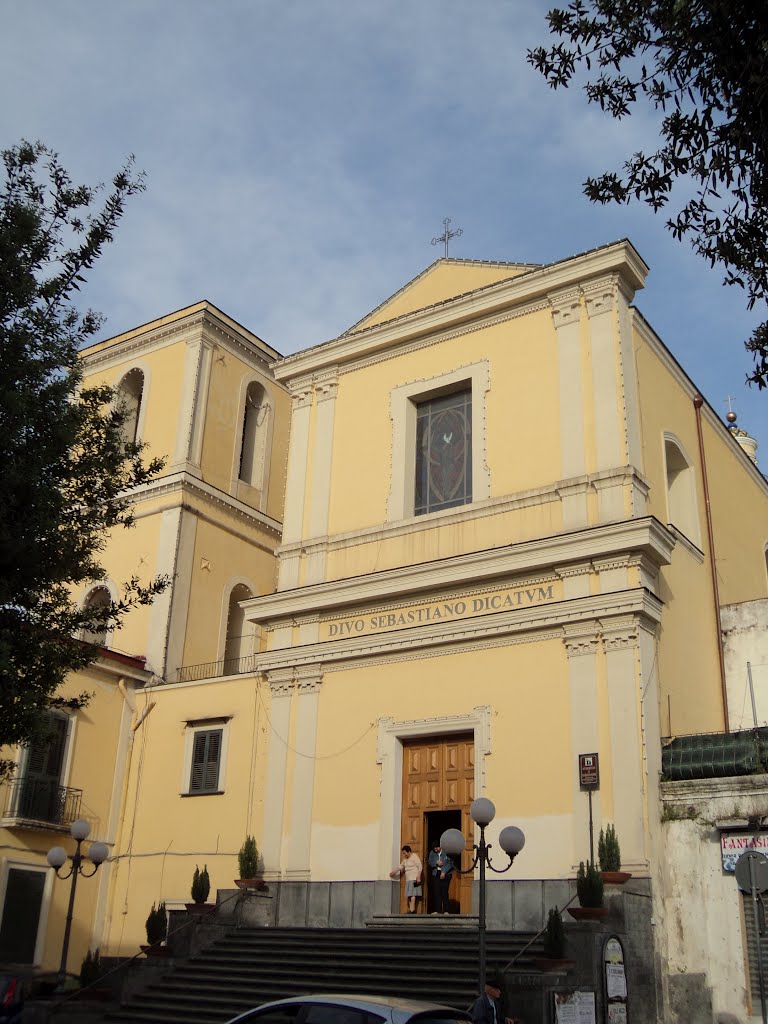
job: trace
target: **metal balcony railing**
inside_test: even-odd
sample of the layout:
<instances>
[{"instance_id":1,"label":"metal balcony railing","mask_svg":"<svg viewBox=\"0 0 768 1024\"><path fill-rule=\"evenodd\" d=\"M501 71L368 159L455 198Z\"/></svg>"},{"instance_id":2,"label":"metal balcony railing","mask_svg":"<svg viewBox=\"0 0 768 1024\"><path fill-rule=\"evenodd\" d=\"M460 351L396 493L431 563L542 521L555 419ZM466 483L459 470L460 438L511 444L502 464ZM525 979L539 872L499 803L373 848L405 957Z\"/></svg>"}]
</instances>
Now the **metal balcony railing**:
<instances>
[{"instance_id":1,"label":"metal balcony railing","mask_svg":"<svg viewBox=\"0 0 768 1024\"><path fill-rule=\"evenodd\" d=\"M176 682L189 682L221 676L247 673L255 670L256 662L256 655L250 655L245 657L222 659L214 662L202 663L182 667L177 671Z\"/></svg>"},{"instance_id":2,"label":"metal balcony railing","mask_svg":"<svg viewBox=\"0 0 768 1024\"><path fill-rule=\"evenodd\" d=\"M46 780L22 778L8 783L4 786L5 796L3 811L4 818L66 827L79 818L83 790L60 786L55 782Z\"/></svg>"}]
</instances>

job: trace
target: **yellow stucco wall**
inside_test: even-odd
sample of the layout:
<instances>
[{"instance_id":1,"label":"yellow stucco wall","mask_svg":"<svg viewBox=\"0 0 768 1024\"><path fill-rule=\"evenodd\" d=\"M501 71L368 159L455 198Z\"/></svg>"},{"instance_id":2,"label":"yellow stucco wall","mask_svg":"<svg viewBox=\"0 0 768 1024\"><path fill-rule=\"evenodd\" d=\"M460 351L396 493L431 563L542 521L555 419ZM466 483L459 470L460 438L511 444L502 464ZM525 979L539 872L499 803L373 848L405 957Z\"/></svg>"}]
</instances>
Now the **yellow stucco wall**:
<instances>
[{"instance_id":1,"label":"yellow stucco wall","mask_svg":"<svg viewBox=\"0 0 768 1024\"><path fill-rule=\"evenodd\" d=\"M392 453L391 391L402 384L423 381L427 391L431 379L487 359L490 367L490 389L485 396L473 394L473 416L485 400L486 461L490 471L490 496L495 497L544 486L560 478L558 397L555 389L541 390L537 382L550 373L555 357L555 337L550 315L542 313L517 319L353 371L340 377L335 417L329 532L333 535L384 523L393 467L403 453ZM466 528L466 547L493 545L493 522L479 521ZM425 531L434 524L431 516Z\"/></svg>"},{"instance_id":2,"label":"yellow stucco wall","mask_svg":"<svg viewBox=\"0 0 768 1024\"><path fill-rule=\"evenodd\" d=\"M517 264L500 264L453 261L446 262L441 260L411 282L356 326L356 331L388 321L400 316L489 284L519 276L527 270L528 266Z\"/></svg>"},{"instance_id":3,"label":"yellow stucco wall","mask_svg":"<svg viewBox=\"0 0 768 1024\"><path fill-rule=\"evenodd\" d=\"M253 529L243 530L233 520L228 523L229 529L224 529L221 525L198 518L195 533L194 553L191 558L191 590L186 620L183 664L188 665L215 661L223 656L229 595L234 585L241 582L248 584L254 596L272 592L275 583L274 536L260 533Z\"/></svg>"},{"instance_id":4,"label":"yellow stucco wall","mask_svg":"<svg viewBox=\"0 0 768 1024\"><path fill-rule=\"evenodd\" d=\"M496 829L513 822L535 837L535 860L516 864L518 877L543 877L559 874L569 851L575 754L568 739L571 709L566 654L559 639L515 645L398 662L396 672L391 664L366 666L330 673L324 679L318 725L317 756L313 810L312 878L375 878L379 842L389 841L377 827L381 813L380 772L371 770L377 759L377 721L382 715L397 721L424 721L465 714L474 706L491 705L491 753L485 758L486 791L497 807ZM610 748L607 743L602 752L606 759ZM400 821L396 816L395 825L399 837Z\"/></svg>"},{"instance_id":5,"label":"yellow stucco wall","mask_svg":"<svg viewBox=\"0 0 768 1024\"><path fill-rule=\"evenodd\" d=\"M83 848L86 854L90 841L111 841L113 797L119 802L122 796L121 779L122 764L118 756L119 736L124 724L124 699L118 688L119 670L106 674L95 666L70 677L60 693L66 697L85 693L91 696L89 704L74 714L65 757L62 784L82 792L79 816L91 824L91 833ZM61 831L26 828L7 828L2 830L2 849L0 853L0 871L10 864L17 867L36 866L45 867L48 849L59 844L72 854L76 846L67 829ZM77 972L90 943L99 900L108 870L102 866L93 878L80 880L77 891L76 913L70 940L69 969ZM42 911L47 920L41 967L51 970L59 967L70 883L56 878L49 867L50 900L44 898ZM0 756L13 756L14 751L0 750Z\"/></svg>"},{"instance_id":6,"label":"yellow stucco wall","mask_svg":"<svg viewBox=\"0 0 768 1024\"><path fill-rule=\"evenodd\" d=\"M115 388L128 371L136 367L142 369L145 375L142 403L145 407L139 440L147 442L147 457L162 457L168 463L175 449L178 430L178 417L183 386L186 346L183 341L148 352L139 352L122 359L115 365L103 371L97 367L91 372L86 369L86 384L105 384Z\"/></svg>"},{"instance_id":7,"label":"yellow stucco wall","mask_svg":"<svg viewBox=\"0 0 768 1024\"><path fill-rule=\"evenodd\" d=\"M707 534L705 496L693 399L648 343L636 338L643 445L644 472L650 486L649 511L665 524L669 520L663 435L670 434L680 442L694 473L698 537L692 538L703 554L698 555L679 540L674 553L672 565L663 570L660 595L666 604L659 639L658 666L662 732L670 734L718 731L724 723L717 643L717 626ZM718 572L719 597L722 605L766 596L766 579L761 557L768 531L768 496L754 478L733 440L712 426L702 414L702 423Z\"/></svg>"},{"instance_id":8,"label":"yellow stucco wall","mask_svg":"<svg viewBox=\"0 0 768 1024\"><path fill-rule=\"evenodd\" d=\"M198 684L158 687L145 697L156 704L135 735L129 788L119 841L121 856L112 867L110 910L105 927L105 949L130 955L145 941L144 922L153 901L164 900L176 904L191 901L190 888L195 867L207 865L211 880L211 903L218 888L232 888L237 872L237 853L247 833L255 834L260 843L269 695L258 694L254 677L243 676L213 684ZM190 723L226 718L226 736L220 780L221 795L183 796L188 787L186 756Z\"/></svg>"}]
</instances>

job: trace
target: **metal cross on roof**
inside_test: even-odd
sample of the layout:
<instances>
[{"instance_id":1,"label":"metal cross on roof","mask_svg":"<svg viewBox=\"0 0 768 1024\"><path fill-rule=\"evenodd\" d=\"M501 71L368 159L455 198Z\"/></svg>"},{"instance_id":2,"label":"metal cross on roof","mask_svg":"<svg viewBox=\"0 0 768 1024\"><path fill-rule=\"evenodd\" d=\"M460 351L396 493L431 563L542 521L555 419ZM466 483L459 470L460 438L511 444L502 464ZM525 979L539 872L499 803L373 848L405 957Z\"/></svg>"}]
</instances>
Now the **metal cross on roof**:
<instances>
[{"instance_id":1,"label":"metal cross on roof","mask_svg":"<svg viewBox=\"0 0 768 1024\"><path fill-rule=\"evenodd\" d=\"M433 246L444 242L445 250L445 257L448 258L448 248L450 239L463 235L463 229L459 228L452 231L448 228L451 222L451 218L445 218L443 222L444 227L444 231L442 235L432 239L431 243Z\"/></svg>"}]
</instances>

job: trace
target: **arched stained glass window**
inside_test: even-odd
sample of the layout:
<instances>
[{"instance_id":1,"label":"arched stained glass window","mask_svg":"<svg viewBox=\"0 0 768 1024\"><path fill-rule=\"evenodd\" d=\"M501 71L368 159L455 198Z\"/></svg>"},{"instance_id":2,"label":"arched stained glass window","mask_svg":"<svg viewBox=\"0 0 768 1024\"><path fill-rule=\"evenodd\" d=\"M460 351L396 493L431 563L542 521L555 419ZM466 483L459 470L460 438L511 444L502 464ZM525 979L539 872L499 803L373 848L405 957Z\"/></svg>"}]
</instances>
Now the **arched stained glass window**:
<instances>
[{"instance_id":1,"label":"arched stained glass window","mask_svg":"<svg viewBox=\"0 0 768 1024\"><path fill-rule=\"evenodd\" d=\"M416 405L416 465L414 513L419 515L472 502L472 399L471 388L462 391L429 399Z\"/></svg>"}]
</instances>

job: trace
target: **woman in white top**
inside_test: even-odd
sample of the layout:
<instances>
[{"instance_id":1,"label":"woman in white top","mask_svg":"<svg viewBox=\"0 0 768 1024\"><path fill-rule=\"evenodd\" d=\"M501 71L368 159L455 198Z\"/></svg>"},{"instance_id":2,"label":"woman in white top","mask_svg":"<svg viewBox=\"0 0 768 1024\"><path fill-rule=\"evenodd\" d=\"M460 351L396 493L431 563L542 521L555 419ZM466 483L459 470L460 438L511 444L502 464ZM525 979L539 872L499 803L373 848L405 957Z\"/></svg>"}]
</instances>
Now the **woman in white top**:
<instances>
[{"instance_id":1,"label":"woman in white top","mask_svg":"<svg viewBox=\"0 0 768 1024\"><path fill-rule=\"evenodd\" d=\"M409 845L403 845L402 850L404 857L399 867L390 872L390 877L394 878L404 875L406 882L405 894L408 900L409 913L414 914L416 910L416 899L421 896L422 870L422 862L418 855L413 853Z\"/></svg>"}]
</instances>

